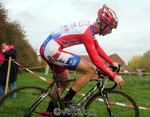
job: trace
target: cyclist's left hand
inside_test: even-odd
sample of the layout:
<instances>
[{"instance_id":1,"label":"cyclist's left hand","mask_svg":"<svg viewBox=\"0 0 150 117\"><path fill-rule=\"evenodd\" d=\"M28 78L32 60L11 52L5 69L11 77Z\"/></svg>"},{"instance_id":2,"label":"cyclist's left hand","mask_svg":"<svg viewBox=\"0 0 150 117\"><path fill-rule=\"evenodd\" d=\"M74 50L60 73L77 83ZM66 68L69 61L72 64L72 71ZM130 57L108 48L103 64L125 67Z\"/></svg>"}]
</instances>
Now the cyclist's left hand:
<instances>
[{"instance_id":1,"label":"cyclist's left hand","mask_svg":"<svg viewBox=\"0 0 150 117\"><path fill-rule=\"evenodd\" d=\"M125 82L123 78L119 75L115 75L117 76L114 78L115 83L121 88L122 88Z\"/></svg>"}]
</instances>

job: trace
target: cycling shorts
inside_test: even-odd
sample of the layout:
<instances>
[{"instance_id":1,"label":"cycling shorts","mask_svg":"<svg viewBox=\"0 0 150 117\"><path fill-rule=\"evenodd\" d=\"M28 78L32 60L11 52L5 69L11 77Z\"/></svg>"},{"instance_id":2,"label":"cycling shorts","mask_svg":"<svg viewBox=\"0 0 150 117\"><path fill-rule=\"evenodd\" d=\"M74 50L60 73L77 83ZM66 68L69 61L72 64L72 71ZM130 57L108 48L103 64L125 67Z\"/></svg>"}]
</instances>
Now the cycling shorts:
<instances>
[{"instance_id":1,"label":"cycling shorts","mask_svg":"<svg viewBox=\"0 0 150 117\"><path fill-rule=\"evenodd\" d=\"M76 55L69 52L63 51L63 50L57 42L53 39L49 40L49 42L45 44L46 43L43 43L40 49L40 53L43 59L47 61L50 66L51 63L56 65L56 67L55 71L58 75L59 74L63 72L67 69L71 70L75 70L77 67L81 59L80 57Z\"/></svg>"}]
</instances>

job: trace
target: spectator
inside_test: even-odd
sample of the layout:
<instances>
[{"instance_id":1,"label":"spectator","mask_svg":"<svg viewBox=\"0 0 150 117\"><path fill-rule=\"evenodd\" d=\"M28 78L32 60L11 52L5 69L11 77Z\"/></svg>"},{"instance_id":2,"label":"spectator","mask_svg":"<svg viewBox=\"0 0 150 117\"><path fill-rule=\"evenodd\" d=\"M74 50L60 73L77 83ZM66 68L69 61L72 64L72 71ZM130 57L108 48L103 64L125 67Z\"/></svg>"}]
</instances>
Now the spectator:
<instances>
[{"instance_id":1,"label":"spectator","mask_svg":"<svg viewBox=\"0 0 150 117\"><path fill-rule=\"evenodd\" d=\"M9 44L4 42L1 44L0 57L0 65L1 63L0 68L0 97L2 97L4 95L5 89L6 80L8 67L8 60L10 56L13 60L16 60L17 53L16 50L15 50L13 45L9 45ZM16 88L16 83L18 70L18 66L12 61L11 62L10 73L8 87L9 85L9 89L12 90ZM14 94L10 97L15 98L16 98L16 94Z\"/></svg>"}]
</instances>

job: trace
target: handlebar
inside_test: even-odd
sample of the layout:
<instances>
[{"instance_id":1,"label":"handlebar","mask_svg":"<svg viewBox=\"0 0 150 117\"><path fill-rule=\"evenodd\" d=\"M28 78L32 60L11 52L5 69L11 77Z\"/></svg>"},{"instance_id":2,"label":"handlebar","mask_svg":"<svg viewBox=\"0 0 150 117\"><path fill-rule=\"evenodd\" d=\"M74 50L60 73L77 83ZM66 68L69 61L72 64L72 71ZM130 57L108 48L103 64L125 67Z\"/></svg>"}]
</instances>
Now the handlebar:
<instances>
[{"instance_id":1,"label":"handlebar","mask_svg":"<svg viewBox=\"0 0 150 117\"><path fill-rule=\"evenodd\" d=\"M103 72L99 70L98 71L98 76L103 78L106 77L109 79L105 82L107 82L109 80L114 82L114 85L113 86L108 88L104 88L105 91L106 89L106 91L115 89L117 86L117 85L113 80L112 78L107 75ZM117 69L117 68L113 66L109 66L110 70L111 68L113 72L119 73L120 71L121 65L119 63L119 69Z\"/></svg>"}]
</instances>

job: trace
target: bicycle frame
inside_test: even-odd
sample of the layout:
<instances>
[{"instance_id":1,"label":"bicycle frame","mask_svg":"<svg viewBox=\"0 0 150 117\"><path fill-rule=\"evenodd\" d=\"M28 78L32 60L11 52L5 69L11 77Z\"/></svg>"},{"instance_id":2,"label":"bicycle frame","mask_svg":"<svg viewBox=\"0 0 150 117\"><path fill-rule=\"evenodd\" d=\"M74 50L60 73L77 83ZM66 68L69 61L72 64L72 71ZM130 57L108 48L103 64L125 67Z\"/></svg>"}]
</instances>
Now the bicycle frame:
<instances>
[{"instance_id":1,"label":"bicycle frame","mask_svg":"<svg viewBox=\"0 0 150 117\"><path fill-rule=\"evenodd\" d=\"M108 76L104 78L103 74L104 75L102 72L98 71L98 74L99 78L95 78L94 80L94 78L90 81L97 81L96 85L93 86L90 90L91 91L89 91L85 94L86 95L82 97L81 100L76 103L75 108L77 109L81 109L82 105L91 97L93 96L93 94L97 91L95 90L99 90L99 92L101 95L103 99L107 109L110 116L111 117L113 117L113 113L111 111L111 107L108 101L108 93L104 90L105 86L110 79ZM56 77L57 81L56 79L56 84L57 85L56 87L59 87L59 84L59 82L74 81L77 79L70 79L72 78L66 79L57 79ZM60 92L59 88L58 89L56 88L56 92L58 92L57 94L59 100L60 98L60 94L59 90ZM115 88L117 86L116 84L112 87L107 89L107 90L111 90Z\"/></svg>"},{"instance_id":2,"label":"bicycle frame","mask_svg":"<svg viewBox=\"0 0 150 117\"><path fill-rule=\"evenodd\" d=\"M104 101L106 105L108 111L110 115L112 115L111 112L110 106L107 99L107 95L106 97L107 94L104 93L105 84L107 83L110 78L108 77L105 78L105 80L103 74L100 73L102 72L98 72L98 74L99 78L90 80L93 81L97 81L96 85L92 87L90 91L87 93L86 94L86 95L81 98L81 100L76 103L76 108L81 108L84 103L94 94L95 91L99 89L100 94L101 94ZM32 114L32 113L40 103L52 90L55 84L56 86L56 92L58 100L58 103L61 99L60 87L59 87L61 82L69 82L77 80L75 78L61 79L57 78L56 74L55 74L53 66L50 68L52 69L53 77L54 80L52 84L49 85L45 93L44 91L42 94L35 102L32 106L28 108L27 113L28 115Z\"/></svg>"},{"instance_id":3,"label":"bicycle frame","mask_svg":"<svg viewBox=\"0 0 150 117\"><path fill-rule=\"evenodd\" d=\"M108 97L107 99L108 95L108 94L104 89L106 84L110 78L108 77L104 79L103 76L99 76L101 77L96 79L97 80L93 79L92 81L97 81L96 85L93 86L90 90L90 91L85 94L86 95L82 97L80 101L77 102L75 106L76 109L81 109L82 105L91 97L92 97L94 93L98 90L99 90L99 92L101 95L103 99L107 109L110 116L111 117L113 117L113 113L111 111L111 107L108 101ZM73 81L71 78L69 79L65 79L67 80L61 79L63 80L59 80L56 82L60 81L62 82L69 81ZM111 88L110 89L110 90L116 87L116 85L115 85Z\"/></svg>"}]
</instances>

